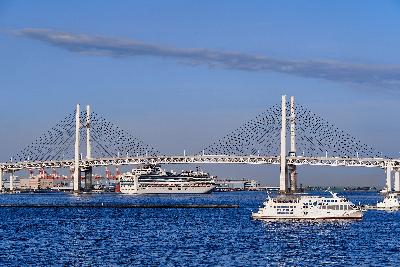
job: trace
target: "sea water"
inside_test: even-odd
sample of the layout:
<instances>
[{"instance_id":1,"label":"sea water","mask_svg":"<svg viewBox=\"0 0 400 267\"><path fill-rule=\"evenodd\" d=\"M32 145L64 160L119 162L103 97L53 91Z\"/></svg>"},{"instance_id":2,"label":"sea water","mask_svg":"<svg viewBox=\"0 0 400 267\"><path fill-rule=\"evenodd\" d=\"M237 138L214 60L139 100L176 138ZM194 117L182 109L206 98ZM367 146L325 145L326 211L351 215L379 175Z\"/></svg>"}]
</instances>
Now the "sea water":
<instances>
[{"instance_id":1,"label":"sea water","mask_svg":"<svg viewBox=\"0 0 400 267\"><path fill-rule=\"evenodd\" d=\"M135 265L142 266L264 266L272 265L287 266L309 266L313 265L344 266L400 266L400 212L367 211L361 221L285 222L267 222L251 220L251 213L257 210L266 197L266 192L232 192L200 195L152 195L132 196L117 194L96 194L75 196L71 194L0 194L0 204L102 204L106 206L110 204L238 204L240 208L226 209L182 209L138 208L134 209L106 208L0 208L0 266L40 265L104 266ZM381 198L376 192L344 192L338 194L349 198L353 203L372 204Z\"/></svg>"}]
</instances>

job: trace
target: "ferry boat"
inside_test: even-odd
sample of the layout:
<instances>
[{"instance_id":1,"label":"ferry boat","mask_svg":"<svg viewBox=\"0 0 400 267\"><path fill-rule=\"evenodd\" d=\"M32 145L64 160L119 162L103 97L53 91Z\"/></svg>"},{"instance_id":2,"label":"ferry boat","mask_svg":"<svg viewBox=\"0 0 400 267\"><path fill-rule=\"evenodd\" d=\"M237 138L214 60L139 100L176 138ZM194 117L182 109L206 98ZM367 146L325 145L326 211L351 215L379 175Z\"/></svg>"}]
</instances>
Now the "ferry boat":
<instances>
[{"instance_id":1,"label":"ferry boat","mask_svg":"<svg viewBox=\"0 0 400 267\"><path fill-rule=\"evenodd\" d=\"M383 200L383 201L377 203L375 207L372 207L372 209L383 210L391 211L398 210L400 209L400 197L399 193L390 193L386 194Z\"/></svg>"},{"instance_id":2,"label":"ferry boat","mask_svg":"<svg viewBox=\"0 0 400 267\"><path fill-rule=\"evenodd\" d=\"M262 219L266 220L271 219L362 219L363 215L362 211L346 198L340 197L335 193L330 192L332 196L330 197L303 195L280 195L275 198L270 198L269 195L263 207L259 208L258 212L252 214L253 219Z\"/></svg>"},{"instance_id":3,"label":"ferry boat","mask_svg":"<svg viewBox=\"0 0 400 267\"><path fill-rule=\"evenodd\" d=\"M198 169L195 171L183 171L178 174L172 171L166 171L159 166L145 165L123 174L120 180L120 192L126 194L199 194L210 193L215 187L215 179L207 173Z\"/></svg>"}]
</instances>

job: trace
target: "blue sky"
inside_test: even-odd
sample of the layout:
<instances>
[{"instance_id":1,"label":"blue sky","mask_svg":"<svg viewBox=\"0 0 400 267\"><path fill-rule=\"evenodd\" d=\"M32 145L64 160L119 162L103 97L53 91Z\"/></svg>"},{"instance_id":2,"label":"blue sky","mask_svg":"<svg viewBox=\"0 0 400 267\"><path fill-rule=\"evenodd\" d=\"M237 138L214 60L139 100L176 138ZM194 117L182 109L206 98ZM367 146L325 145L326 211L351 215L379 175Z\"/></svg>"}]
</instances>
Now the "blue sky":
<instances>
[{"instance_id":1,"label":"blue sky","mask_svg":"<svg viewBox=\"0 0 400 267\"><path fill-rule=\"evenodd\" d=\"M400 3L395 1L222 1L97 1L6 1L0 1L0 78L1 94L0 117L2 124L0 131L1 148L0 161L4 161L74 109L76 103L91 104L92 108L165 153L196 152L231 130L279 101L282 94L295 95L298 102L367 143L384 152L396 155L400 150L398 139L399 90L400 46ZM202 58L199 65L180 57L155 54L110 56L105 53L91 54L74 52L61 45L38 38L21 31L29 28L32 32L45 31L47 35L54 33L68 33L75 37L80 34L93 38L103 37L112 40L134 41L155 46L162 49L171 48L181 51L196 49L263 57L285 63L300 62L307 74L284 73L273 70L256 71L240 69L240 60L233 65L217 66ZM352 170L335 170L328 168L304 168L300 177L307 184L331 183L333 177L336 184L384 184L383 170L360 169ZM248 168L234 167L219 169L207 166L221 176L255 177L269 183L275 183L277 167ZM323 62L317 66L309 62ZM338 67L345 66L344 71Z\"/></svg>"}]
</instances>

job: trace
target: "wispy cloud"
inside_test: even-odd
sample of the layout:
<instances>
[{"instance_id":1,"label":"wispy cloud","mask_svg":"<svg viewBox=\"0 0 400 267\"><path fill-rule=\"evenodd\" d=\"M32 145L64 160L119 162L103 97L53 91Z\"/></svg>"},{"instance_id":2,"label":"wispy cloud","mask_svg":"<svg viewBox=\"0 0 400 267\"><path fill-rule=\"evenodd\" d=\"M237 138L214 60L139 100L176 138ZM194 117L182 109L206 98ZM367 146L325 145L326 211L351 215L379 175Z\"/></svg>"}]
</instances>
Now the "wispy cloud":
<instances>
[{"instance_id":1,"label":"wispy cloud","mask_svg":"<svg viewBox=\"0 0 400 267\"><path fill-rule=\"evenodd\" d=\"M13 31L14 34L37 40L65 49L69 51L93 55L116 57L148 56L173 59L196 65L207 65L211 67L248 71L265 72L276 72L311 78L315 78L338 82L351 83L357 85L369 86L385 89L395 90L400 89L400 65L386 65L356 64L334 61L308 60L303 61L275 59L259 55L203 49L169 47L162 45L152 44L130 39L119 39L56 31L47 29L28 28Z\"/></svg>"}]
</instances>

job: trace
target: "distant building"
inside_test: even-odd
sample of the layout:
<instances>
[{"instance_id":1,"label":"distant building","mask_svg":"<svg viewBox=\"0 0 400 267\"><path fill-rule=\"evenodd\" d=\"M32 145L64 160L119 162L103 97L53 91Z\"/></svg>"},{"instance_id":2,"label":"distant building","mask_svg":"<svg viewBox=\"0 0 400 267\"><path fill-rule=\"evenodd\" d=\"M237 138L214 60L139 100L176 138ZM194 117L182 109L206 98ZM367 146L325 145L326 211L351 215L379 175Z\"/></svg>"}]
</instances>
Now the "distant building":
<instances>
[{"instance_id":1,"label":"distant building","mask_svg":"<svg viewBox=\"0 0 400 267\"><path fill-rule=\"evenodd\" d=\"M61 177L56 177L53 181L53 185L51 189L54 190L62 191L66 191L73 190L73 179L65 176L59 176Z\"/></svg>"},{"instance_id":2,"label":"distant building","mask_svg":"<svg viewBox=\"0 0 400 267\"><path fill-rule=\"evenodd\" d=\"M251 191L260 190L258 189L260 185L258 181L254 180L217 180L216 183L216 191L244 191L246 190Z\"/></svg>"},{"instance_id":3,"label":"distant building","mask_svg":"<svg viewBox=\"0 0 400 267\"><path fill-rule=\"evenodd\" d=\"M20 186L20 181L17 176L14 176L13 184L13 188L14 190L18 190ZM3 185L4 189L8 189L9 191L10 187L10 182L9 180L5 180L4 182L3 180Z\"/></svg>"},{"instance_id":4,"label":"distant building","mask_svg":"<svg viewBox=\"0 0 400 267\"><path fill-rule=\"evenodd\" d=\"M244 190L244 185L245 181L229 180L220 180L216 181L216 191L240 191Z\"/></svg>"},{"instance_id":5,"label":"distant building","mask_svg":"<svg viewBox=\"0 0 400 267\"><path fill-rule=\"evenodd\" d=\"M52 177L47 177L39 179L39 188L42 189L51 189L54 185L54 178Z\"/></svg>"},{"instance_id":6,"label":"distant building","mask_svg":"<svg viewBox=\"0 0 400 267\"><path fill-rule=\"evenodd\" d=\"M20 181L20 190L30 190L30 178L21 178Z\"/></svg>"},{"instance_id":7,"label":"distant building","mask_svg":"<svg viewBox=\"0 0 400 267\"><path fill-rule=\"evenodd\" d=\"M260 185L258 181L254 180L247 180L249 181L245 181L244 185L244 189L247 190L256 190L258 189Z\"/></svg>"},{"instance_id":8,"label":"distant building","mask_svg":"<svg viewBox=\"0 0 400 267\"><path fill-rule=\"evenodd\" d=\"M40 176L31 176L29 180L29 186L31 190L38 190L39 188L39 180Z\"/></svg>"}]
</instances>

